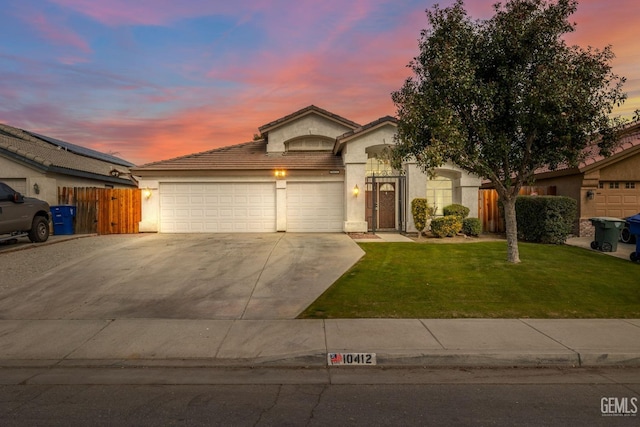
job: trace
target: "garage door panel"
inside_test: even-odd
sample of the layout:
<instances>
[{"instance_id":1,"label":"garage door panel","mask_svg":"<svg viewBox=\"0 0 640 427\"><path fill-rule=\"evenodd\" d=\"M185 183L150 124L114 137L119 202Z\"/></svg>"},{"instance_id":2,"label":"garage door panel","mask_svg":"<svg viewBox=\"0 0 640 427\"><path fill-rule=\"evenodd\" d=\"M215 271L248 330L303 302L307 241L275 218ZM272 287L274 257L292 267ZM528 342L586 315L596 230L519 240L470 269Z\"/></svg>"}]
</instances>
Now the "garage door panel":
<instances>
[{"instance_id":1,"label":"garage door panel","mask_svg":"<svg viewBox=\"0 0 640 427\"><path fill-rule=\"evenodd\" d=\"M341 232L343 227L343 182L338 182L322 183L288 183L287 188L287 231L298 232Z\"/></svg>"},{"instance_id":2,"label":"garage door panel","mask_svg":"<svg viewBox=\"0 0 640 427\"><path fill-rule=\"evenodd\" d=\"M160 232L201 233L199 232L275 232L275 184L268 183L162 183L160 187L161 219Z\"/></svg>"},{"instance_id":3,"label":"garage door panel","mask_svg":"<svg viewBox=\"0 0 640 427\"><path fill-rule=\"evenodd\" d=\"M637 214L640 210L640 183L635 183L633 188L625 188L624 183L620 183L620 188L609 188L608 183L605 183L604 188L599 188L596 199L596 216L603 216L623 218L629 216Z\"/></svg>"}]
</instances>

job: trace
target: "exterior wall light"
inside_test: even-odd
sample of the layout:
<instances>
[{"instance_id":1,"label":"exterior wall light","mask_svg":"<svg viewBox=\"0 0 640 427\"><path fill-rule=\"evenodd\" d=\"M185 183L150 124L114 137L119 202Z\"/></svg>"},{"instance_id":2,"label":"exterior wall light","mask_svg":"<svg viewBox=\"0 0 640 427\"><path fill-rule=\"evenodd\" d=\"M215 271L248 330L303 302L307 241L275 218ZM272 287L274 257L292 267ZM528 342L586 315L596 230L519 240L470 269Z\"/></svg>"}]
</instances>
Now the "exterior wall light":
<instances>
[{"instance_id":1,"label":"exterior wall light","mask_svg":"<svg viewBox=\"0 0 640 427\"><path fill-rule=\"evenodd\" d=\"M33 189L35 193L35 194L39 194L40 193L40 189L38 184L36 183L33 184Z\"/></svg>"},{"instance_id":2,"label":"exterior wall light","mask_svg":"<svg viewBox=\"0 0 640 427\"><path fill-rule=\"evenodd\" d=\"M286 175L286 171L284 170L275 170L275 174L274 172L276 178L284 178Z\"/></svg>"},{"instance_id":3,"label":"exterior wall light","mask_svg":"<svg viewBox=\"0 0 640 427\"><path fill-rule=\"evenodd\" d=\"M595 192L592 190L588 190L586 194L586 195L589 200L593 200L595 196Z\"/></svg>"},{"instance_id":4,"label":"exterior wall light","mask_svg":"<svg viewBox=\"0 0 640 427\"><path fill-rule=\"evenodd\" d=\"M143 194L146 200L149 200L151 198L152 192L150 188L149 190L148 186L143 192Z\"/></svg>"},{"instance_id":5,"label":"exterior wall light","mask_svg":"<svg viewBox=\"0 0 640 427\"><path fill-rule=\"evenodd\" d=\"M353 189L353 194L356 198L359 194L360 190L357 184L356 184Z\"/></svg>"}]
</instances>

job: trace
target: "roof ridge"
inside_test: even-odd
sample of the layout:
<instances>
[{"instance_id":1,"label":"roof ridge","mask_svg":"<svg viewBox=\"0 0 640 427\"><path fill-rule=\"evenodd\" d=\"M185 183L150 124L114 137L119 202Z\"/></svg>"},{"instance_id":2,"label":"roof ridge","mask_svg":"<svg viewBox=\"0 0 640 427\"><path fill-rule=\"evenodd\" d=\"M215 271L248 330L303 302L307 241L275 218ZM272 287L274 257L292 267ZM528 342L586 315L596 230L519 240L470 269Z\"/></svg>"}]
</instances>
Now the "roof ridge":
<instances>
[{"instance_id":1,"label":"roof ridge","mask_svg":"<svg viewBox=\"0 0 640 427\"><path fill-rule=\"evenodd\" d=\"M345 124L351 127L357 127L361 126L361 125L344 117L331 112L325 109L319 107L313 104L308 106L282 117L272 121L266 124L259 127L258 130L262 133L264 128L265 129L271 128L279 124L284 123L298 116L314 111L321 114L329 117Z\"/></svg>"},{"instance_id":2,"label":"roof ridge","mask_svg":"<svg viewBox=\"0 0 640 427\"><path fill-rule=\"evenodd\" d=\"M266 143L265 139L259 139L261 140L250 141L242 143L229 145L199 152L183 155L161 160L156 161L144 164L136 167L136 168L140 168L152 166L168 162L185 159L193 158L217 152L223 152L231 150L231 149L243 147L251 144L260 143Z\"/></svg>"}]
</instances>

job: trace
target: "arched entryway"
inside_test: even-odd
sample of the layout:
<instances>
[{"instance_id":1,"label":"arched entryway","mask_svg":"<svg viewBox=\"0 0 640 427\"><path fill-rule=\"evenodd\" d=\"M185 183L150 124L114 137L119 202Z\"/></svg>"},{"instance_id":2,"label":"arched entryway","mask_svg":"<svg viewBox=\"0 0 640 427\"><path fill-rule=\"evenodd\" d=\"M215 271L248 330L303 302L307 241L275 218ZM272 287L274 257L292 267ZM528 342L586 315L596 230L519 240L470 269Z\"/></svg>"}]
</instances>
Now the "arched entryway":
<instances>
[{"instance_id":1,"label":"arched entryway","mask_svg":"<svg viewBox=\"0 0 640 427\"><path fill-rule=\"evenodd\" d=\"M404 177L399 172L392 169L389 162L383 158L382 159L370 153L366 169L366 189L365 193L366 201L366 219L369 231L375 231L380 230L385 231L396 230L403 230L404 224L403 202L404 198Z\"/></svg>"}]
</instances>

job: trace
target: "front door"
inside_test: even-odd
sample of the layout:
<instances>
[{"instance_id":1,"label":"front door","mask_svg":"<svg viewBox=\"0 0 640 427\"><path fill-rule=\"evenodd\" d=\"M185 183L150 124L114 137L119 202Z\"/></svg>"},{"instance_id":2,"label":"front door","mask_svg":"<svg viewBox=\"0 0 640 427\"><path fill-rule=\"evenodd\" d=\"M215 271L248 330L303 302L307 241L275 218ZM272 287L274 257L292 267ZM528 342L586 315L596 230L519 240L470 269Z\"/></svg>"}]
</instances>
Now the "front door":
<instances>
[{"instance_id":1,"label":"front door","mask_svg":"<svg viewBox=\"0 0 640 427\"><path fill-rule=\"evenodd\" d=\"M367 183L366 196L366 218L369 230L378 229L396 229L396 206L397 202L396 195L396 184L387 182Z\"/></svg>"},{"instance_id":2,"label":"front door","mask_svg":"<svg viewBox=\"0 0 640 427\"><path fill-rule=\"evenodd\" d=\"M383 229L396 229L395 213L396 199L395 188L395 184L391 183L382 183L379 185L378 198L379 202L378 203L378 228Z\"/></svg>"}]
</instances>

